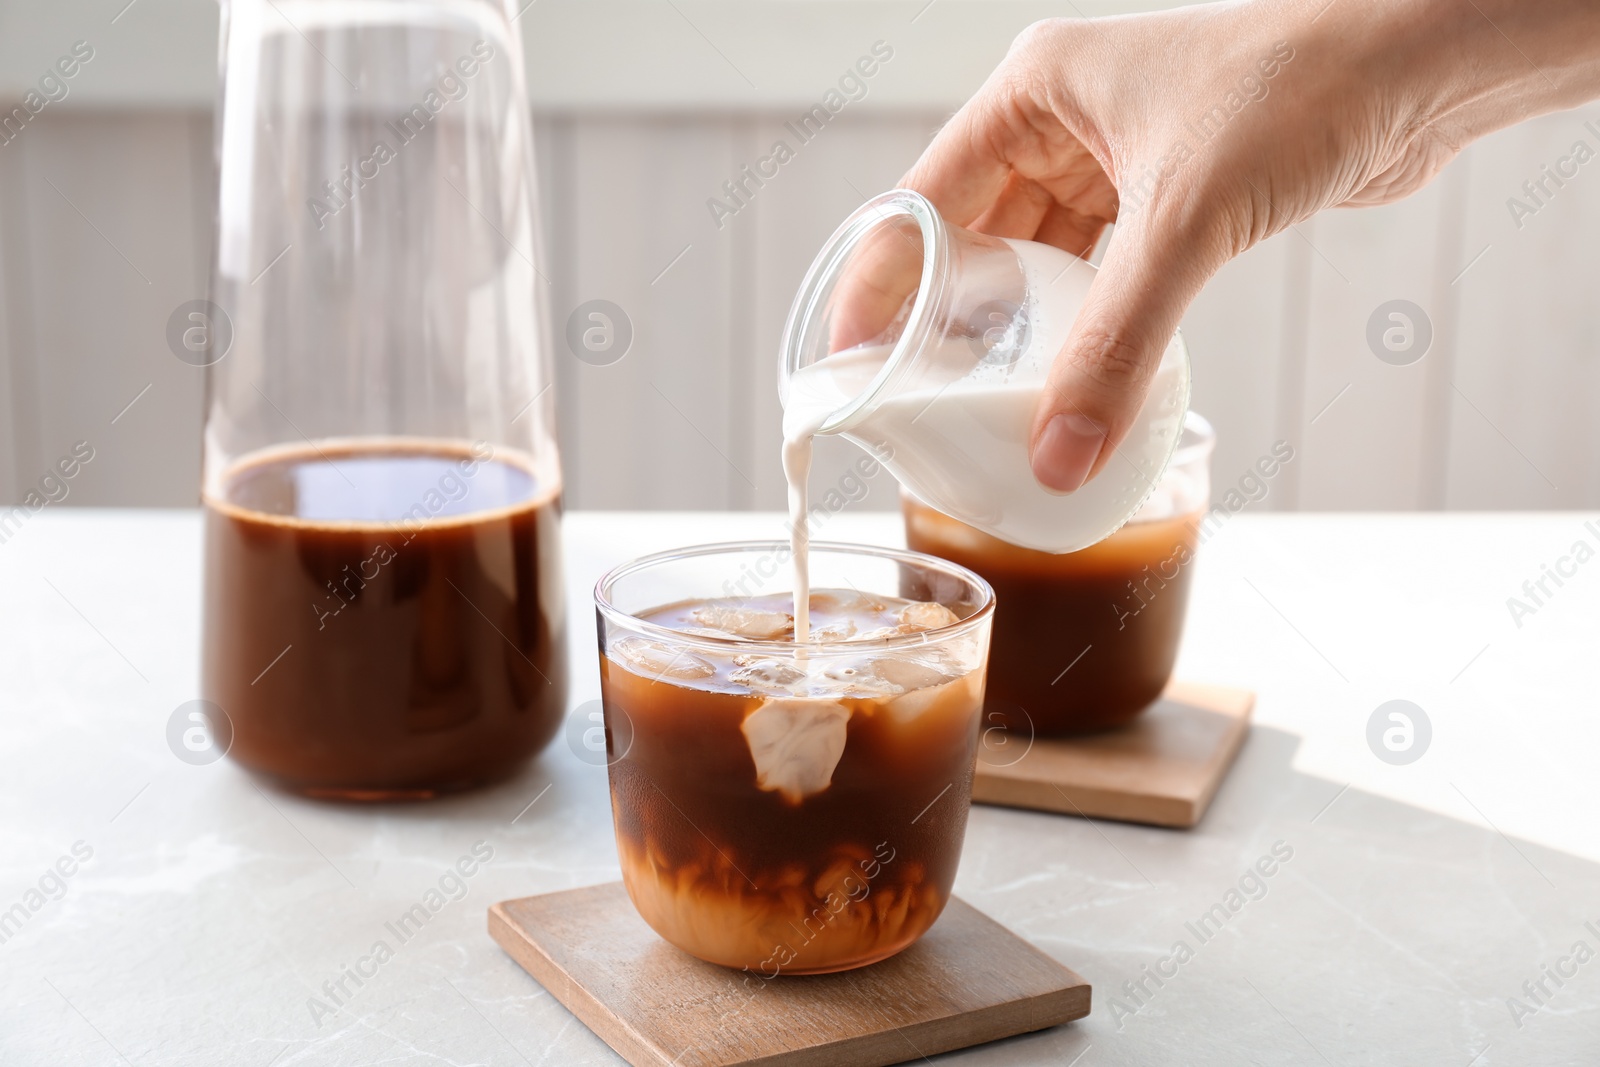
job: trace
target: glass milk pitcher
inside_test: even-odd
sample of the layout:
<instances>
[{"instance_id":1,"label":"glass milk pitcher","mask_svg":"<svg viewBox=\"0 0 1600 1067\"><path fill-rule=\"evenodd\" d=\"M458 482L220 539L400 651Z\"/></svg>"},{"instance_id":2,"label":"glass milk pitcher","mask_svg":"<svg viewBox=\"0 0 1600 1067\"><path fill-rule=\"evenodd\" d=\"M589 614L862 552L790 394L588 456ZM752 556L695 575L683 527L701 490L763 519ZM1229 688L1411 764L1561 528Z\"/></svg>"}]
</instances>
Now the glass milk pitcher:
<instances>
[{"instance_id":1,"label":"glass milk pitcher","mask_svg":"<svg viewBox=\"0 0 1600 1067\"><path fill-rule=\"evenodd\" d=\"M812 265L789 313L782 346L780 386L787 436L796 426L841 435L870 450L920 499L952 517L1018 546L1055 553L1078 551L1110 535L1133 515L1156 486L1179 440L1189 393L1189 360L1181 336L1175 334L1162 356L1151 390L1130 432L1104 469L1073 494L1056 494L1036 482L1028 458L1028 434L1052 361L1063 345L1096 271L1089 263L1052 246L979 234L945 222L923 196L897 189L866 202L834 233Z\"/></svg>"},{"instance_id":2,"label":"glass milk pitcher","mask_svg":"<svg viewBox=\"0 0 1600 1067\"><path fill-rule=\"evenodd\" d=\"M231 757L289 790L350 800L425 797L510 775L552 738L563 716L568 681L560 541L560 467L552 427L530 126L521 45L505 4L483 0L223 0L222 92L217 133L220 196L213 278L203 485L206 532L202 694L231 724Z\"/></svg>"}]
</instances>

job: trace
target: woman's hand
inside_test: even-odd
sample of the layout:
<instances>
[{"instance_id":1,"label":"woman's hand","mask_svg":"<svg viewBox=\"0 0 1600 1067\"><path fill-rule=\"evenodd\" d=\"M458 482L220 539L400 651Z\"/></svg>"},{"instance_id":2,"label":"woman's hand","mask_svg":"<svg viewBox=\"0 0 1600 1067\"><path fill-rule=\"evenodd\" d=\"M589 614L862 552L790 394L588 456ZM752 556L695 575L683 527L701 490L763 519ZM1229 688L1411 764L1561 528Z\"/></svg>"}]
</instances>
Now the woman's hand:
<instances>
[{"instance_id":1,"label":"woman's hand","mask_svg":"<svg viewBox=\"0 0 1600 1067\"><path fill-rule=\"evenodd\" d=\"M1117 223L1089 298L1055 364L1031 432L1033 470L1041 483L1058 491L1074 491L1102 467L1131 425L1167 342L1199 289L1230 257L1328 206L1378 204L1404 197L1430 181L1470 140L1529 115L1578 104L1600 90L1600 5L1571 0L1251 0L1122 18L1044 21L1025 30L987 82L938 135L901 184L927 195L949 222L999 236L1038 240L1087 256L1109 224Z\"/></svg>"}]
</instances>

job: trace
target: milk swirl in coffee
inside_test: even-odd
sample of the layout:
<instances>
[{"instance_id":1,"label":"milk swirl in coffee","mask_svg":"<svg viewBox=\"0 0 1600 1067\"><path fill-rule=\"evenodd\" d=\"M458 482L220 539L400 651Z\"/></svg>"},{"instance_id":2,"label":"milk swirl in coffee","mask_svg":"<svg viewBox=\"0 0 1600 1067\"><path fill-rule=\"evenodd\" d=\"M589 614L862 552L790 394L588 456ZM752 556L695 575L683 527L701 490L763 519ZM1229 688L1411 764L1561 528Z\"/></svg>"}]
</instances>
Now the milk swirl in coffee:
<instances>
[{"instance_id":1,"label":"milk swirl in coffee","mask_svg":"<svg viewBox=\"0 0 1600 1067\"><path fill-rule=\"evenodd\" d=\"M665 938L703 959L770 977L858 967L898 952L932 926L948 899L960 853L977 744L986 631L939 639L960 617L939 602L831 588L811 592L812 644L804 651L795 645L793 602L787 592L750 598L693 600L664 605L638 617L683 637L681 641L634 635L608 638L601 670L610 732L612 801L624 881L642 917ZM905 590L917 597L931 595L911 577Z\"/></svg>"}]
</instances>

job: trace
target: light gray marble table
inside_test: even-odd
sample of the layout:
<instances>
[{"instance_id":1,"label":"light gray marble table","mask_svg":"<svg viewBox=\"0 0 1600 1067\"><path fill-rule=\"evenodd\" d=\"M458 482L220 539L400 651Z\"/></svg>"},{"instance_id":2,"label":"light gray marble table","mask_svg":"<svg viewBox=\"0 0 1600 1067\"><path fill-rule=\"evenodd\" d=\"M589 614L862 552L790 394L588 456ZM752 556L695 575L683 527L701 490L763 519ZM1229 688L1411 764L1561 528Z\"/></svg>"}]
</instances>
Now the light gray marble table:
<instances>
[{"instance_id":1,"label":"light gray marble table","mask_svg":"<svg viewBox=\"0 0 1600 1067\"><path fill-rule=\"evenodd\" d=\"M1201 826L1186 833L983 807L973 809L957 893L1094 982L1095 1010L1084 1022L949 1056L970 1064L1437 1064L1445 1067L1596 1062L1600 1045L1600 965L1574 945L1600 952L1600 830L1594 784L1600 741L1594 670L1600 639L1600 562L1568 560L1533 612L1515 619L1506 604L1581 541L1600 546L1584 515L1468 516L1236 516L1202 550L1180 675L1254 687L1260 694L1255 730ZM37 516L0 549L0 907L43 902L0 946L0 1064L601 1064L616 1058L487 938L484 909L495 900L616 878L604 769L583 764L560 738L513 783L433 804L360 808L308 802L260 789L231 762L191 767L172 756L163 731L174 708L197 695L199 524L195 512L55 511ZM567 523L575 705L598 696L589 590L600 571L628 556L674 545L780 533L777 515L571 514ZM442 910L331 1015L308 1004L478 842L494 856ZM1423 758L1399 767L1377 759L1366 740L1369 716L1388 699L1413 700L1431 720L1432 740ZM1276 846L1282 860L1203 941L1191 927ZM825 537L898 543L896 517L841 514Z\"/></svg>"}]
</instances>

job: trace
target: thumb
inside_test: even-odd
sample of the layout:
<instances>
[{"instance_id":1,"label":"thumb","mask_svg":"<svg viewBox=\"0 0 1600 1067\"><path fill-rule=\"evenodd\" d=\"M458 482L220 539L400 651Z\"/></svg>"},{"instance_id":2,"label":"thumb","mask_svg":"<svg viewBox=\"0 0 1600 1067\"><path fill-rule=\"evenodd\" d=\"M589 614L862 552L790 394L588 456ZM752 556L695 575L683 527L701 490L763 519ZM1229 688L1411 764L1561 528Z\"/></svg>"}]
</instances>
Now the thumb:
<instances>
[{"instance_id":1,"label":"thumb","mask_svg":"<svg viewBox=\"0 0 1600 1067\"><path fill-rule=\"evenodd\" d=\"M1136 419L1163 354L1188 304L1226 259L1219 242L1186 238L1173 229L1141 218L1117 228L1108 244L1106 256L1066 343L1053 364L1031 430L1031 464L1036 479L1046 488L1063 493L1075 491L1104 467Z\"/></svg>"}]
</instances>

